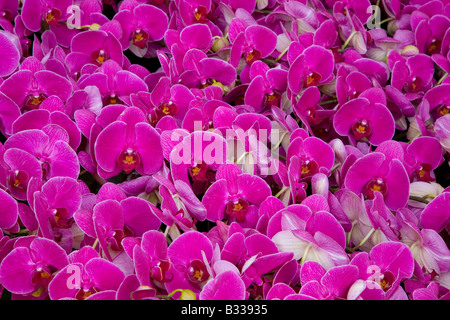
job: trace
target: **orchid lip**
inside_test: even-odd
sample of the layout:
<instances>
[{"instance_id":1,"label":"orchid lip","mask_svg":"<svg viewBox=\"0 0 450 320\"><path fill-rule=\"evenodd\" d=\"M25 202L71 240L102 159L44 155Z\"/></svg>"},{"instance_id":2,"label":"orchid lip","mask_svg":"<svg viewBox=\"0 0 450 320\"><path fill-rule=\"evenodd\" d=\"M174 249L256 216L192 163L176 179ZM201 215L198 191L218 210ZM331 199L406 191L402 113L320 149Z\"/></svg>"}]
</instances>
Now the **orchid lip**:
<instances>
[{"instance_id":1,"label":"orchid lip","mask_svg":"<svg viewBox=\"0 0 450 320\"><path fill-rule=\"evenodd\" d=\"M10 173L10 176L8 181L11 188L16 188L22 190L26 190L28 184L29 176L25 171L21 170L14 170L16 171Z\"/></svg>"},{"instance_id":2,"label":"orchid lip","mask_svg":"<svg viewBox=\"0 0 450 320\"><path fill-rule=\"evenodd\" d=\"M428 182L436 180L431 176L433 170L432 169L431 165L426 163L422 163L415 169L414 173L417 178L421 181L428 181Z\"/></svg>"},{"instance_id":3,"label":"orchid lip","mask_svg":"<svg viewBox=\"0 0 450 320\"><path fill-rule=\"evenodd\" d=\"M25 107L30 110L38 109L42 102L47 98L45 94L41 93L31 93L33 94L29 94L25 101Z\"/></svg>"},{"instance_id":4,"label":"orchid lip","mask_svg":"<svg viewBox=\"0 0 450 320\"><path fill-rule=\"evenodd\" d=\"M195 21L199 23L205 23L208 21L207 14L208 14L206 6L200 5L198 7L194 9L193 14L194 21Z\"/></svg>"},{"instance_id":5,"label":"orchid lip","mask_svg":"<svg viewBox=\"0 0 450 320\"><path fill-rule=\"evenodd\" d=\"M254 62L260 59L262 54L261 53L259 50L255 49L252 49L245 53L244 59L245 57L245 62L249 65L250 65Z\"/></svg>"},{"instance_id":6,"label":"orchid lip","mask_svg":"<svg viewBox=\"0 0 450 320\"><path fill-rule=\"evenodd\" d=\"M132 149L127 149L122 151L118 157L117 162L119 167L122 168L124 172L128 174L140 166L141 162L141 159L138 153Z\"/></svg>"},{"instance_id":7,"label":"orchid lip","mask_svg":"<svg viewBox=\"0 0 450 320\"><path fill-rule=\"evenodd\" d=\"M96 51L95 51L91 54L90 59L91 57L91 62L97 65L97 66L101 66L104 62L110 58L108 53L105 50L101 49Z\"/></svg>"},{"instance_id":8,"label":"orchid lip","mask_svg":"<svg viewBox=\"0 0 450 320\"><path fill-rule=\"evenodd\" d=\"M445 104L441 105L441 106L437 108L437 115L438 117L442 117L446 115L450 114L450 106L449 106Z\"/></svg>"},{"instance_id":9,"label":"orchid lip","mask_svg":"<svg viewBox=\"0 0 450 320\"><path fill-rule=\"evenodd\" d=\"M388 191L387 186L383 178L375 178L373 179L367 183L363 190L363 195L369 198L370 199L374 199L375 195L375 192L379 192L384 196L386 196Z\"/></svg>"},{"instance_id":10,"label":"orchid lip","mask_svg":"<svg viewBox=\"0 0 450 320\"><path fill-rule=\"evenodd\" d=\"M141 29L138 29L134 31L132 35L132 42L133 44L141 49L143 49L147 47L147 44L150 38L149 34L145 31Z\"/></svg>"},{"instance_id":11,"label":"orchid lip","mask_svg":"<svg viewBox=\"0 0 450 320\"><path fill-rule=\"evenodd\" d=\"M6 10L0 10L0 16L7 20L12 20L12 16L11 12L10 12Z\"/></svg>"},{"instance_id":12,"label":"orchid lip","mask_svg":"<svg viewBox=\"0 0 450 320\"><path fill-rule=\"evenodd\" d=\"M317 86L320 82L322 80L322 76L320 73L316 72L310 72L309 74L305 75L304 81L306 87Z\"/></svg>"},{"instance_id":13,"label":"orchid lip","mask_svg":"<svg viewBox=\"0 0 450 320\"><path fill-rule=\"evenodd\" d=\"M372 129L369 122L364 119L356 121L351 128L352 132L354 135L356 140L361 140L365 138L369 139L372 133Z\"/></svg>"},{"instance_id":14,"label":"orchid lip","mask_svg":"<svg viewBox=\"0 0 450 320\"><path fill-rule=\"evenodd\" d=\"M163 102L159 107L159 111L164 115L168 115L173 116L177 114L178 112L178 108L176 104L171 100L167 101L169 102Z\"/></svg>"},{"instance_id":15,"label":"orchid lip","mask_svg":"<svg viewBox=\"0 0 450 320\"><path fill-rule=\"evenodd\" d=\"M55 27L59 25L58 19L62 16L62 14L60 10L55 8L53 9L48 10L44 17L46 23L50 26L51 26Z\"/></svg>"},{"instance_id":16,"label":"orchid lip","mask_svg":"<svg viewBox=\"0 0 450 320\"><path fill-rule=\"evenodd\" d=\"M414 93L416 93L420 91L422 87L422 84L423 80L419 77L414 77L409 81L407 82L406 87L407 91Z\"/></svg>"},{"instance_id":17,"label":"orchid lip","mask_svg":"<svg viewBox=\"0 0 450 320\"><path fill-rule=\"evenodd\" d=\"M87 288L80 288L77 292L75 296L75 299L80 300L84 300L86 299L93 294L98 292L99 291L95 286L91 286Z\"/></svg>"},{"instance_id":18,"label":"orchid lip","mask_svg":"<svg viewBox=\"0 0 450 320\"><path fill-rule=\"evenodd\" d=\"M104 106L118 104L124 104L124 102L115 94L111 94L106 96L105 97L103 100L103 104Z\"/></svg>"},{"instance_id":19,"label":"orchid lip","mask_svg":"<svg viewBox=\"0 0 450 320\"><path fill-rule=\"evenodd\" d=\"M240 199L236 200L231 200L227 203L226 208L226 213L232 217L236 218L238 222L243 222L248 211L249 203L244 199Z\"/></svg>"},{"instance_id":20,"label":"orchid lip","mask_svg":"<svg viewBox=\"0 0 450 320\"><path fill-rule=\"evenodd\" d=\"M189 264L185 272L186 272L189 281L193 282L194 283L201 283L205 281L209 278L209 274L204 263L201 260L197 259L193 259Z\"/></svg>"},{"instance_id":21,"label":"orchid lip","mask_svg":"<svg viewBox=\"0 0 450 320\"><path fill-rule=\"evenodd\" d=\"M302 163L301 172L302 177L308 177L313 175L318 172L319 167L318 162L312 159L307 159Z\"/></svg>"}]
</instances>

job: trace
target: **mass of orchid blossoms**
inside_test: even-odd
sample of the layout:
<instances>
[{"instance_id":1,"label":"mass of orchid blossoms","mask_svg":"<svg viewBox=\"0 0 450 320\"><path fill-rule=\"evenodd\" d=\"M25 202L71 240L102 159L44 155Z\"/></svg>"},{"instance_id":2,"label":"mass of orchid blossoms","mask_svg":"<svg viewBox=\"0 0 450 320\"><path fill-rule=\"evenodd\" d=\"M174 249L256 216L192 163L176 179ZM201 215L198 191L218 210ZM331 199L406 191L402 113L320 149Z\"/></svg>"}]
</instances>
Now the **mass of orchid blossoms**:
<instances>
[{"instance_id":1,"label":"mass of orchid blossoms","mask_svg":"<svg viewBox=\"0 0 450 320\"><path fill-rule=\"evenodd\" d=\"M448 175L450 146L450 1L440 0L73 0L0 0L0 165L0 291L2 299L171 300L284 300L435 300L450 299L450 191Z\"/></svg>"}]
</instances>

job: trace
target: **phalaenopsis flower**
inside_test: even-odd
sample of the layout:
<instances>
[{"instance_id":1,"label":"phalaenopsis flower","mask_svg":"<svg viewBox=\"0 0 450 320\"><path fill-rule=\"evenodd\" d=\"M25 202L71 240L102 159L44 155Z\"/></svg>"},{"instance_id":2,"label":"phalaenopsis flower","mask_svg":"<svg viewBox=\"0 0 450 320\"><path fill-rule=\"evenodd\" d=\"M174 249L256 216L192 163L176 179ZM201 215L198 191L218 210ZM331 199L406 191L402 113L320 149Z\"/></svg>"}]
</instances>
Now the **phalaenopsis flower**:
<instances>
[{"instance_id":1,"label":"phalaenopsis flower","mask_svg":"<svg viewBox=\"0 0 450 320\"><path fill-rule=\"evenodd\" d=\"M450 298L450 179L450 5L448 1L428 0L377 1L361 0L316 0L312 1L240 0L0 0L0 299L29 300L445 300Z\"/></svg>"}]
</instances>

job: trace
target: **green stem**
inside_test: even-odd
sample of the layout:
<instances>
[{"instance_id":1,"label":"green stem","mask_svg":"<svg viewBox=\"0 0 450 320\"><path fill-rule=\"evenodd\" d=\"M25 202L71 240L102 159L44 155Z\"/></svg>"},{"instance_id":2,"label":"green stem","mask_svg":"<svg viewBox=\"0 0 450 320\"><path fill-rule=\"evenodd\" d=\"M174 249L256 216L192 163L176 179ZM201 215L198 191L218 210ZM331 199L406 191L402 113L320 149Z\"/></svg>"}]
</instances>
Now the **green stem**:
<instances>
[{"instance_id":1,"label":"green stem","mask_svg":"<svg viewBox=\"0 0 450 320\"><path fill-rule=\"evenodd\" d=\"M271 148L271 151L274 151L278 149L282 143L282 142L284 138L288 133L288 131L287 131L283 132L283 133L281 137L275 146Z\"/></svg>"},{"instance_id":2,"label":"green stem","mask_svg":"<svg viewBox=\"0 0 450 320\"><path fill-rule=\"evenodd\" d=\"M286 187L283 187L275 196L275 198L277 198L282 194L288 189L290 188Z\"/></svg>"},{"instance_id":3,"label":"green stem","mask_svg":"<svg viewBox=\"0 0 450 320\"><path fill-rule=\"evenodd\" d=\"M301 264L302 266L305 261L308 253L311 247L311 245L308 245L305 250L300 262L300 266Z\"/></svg>"},{"instance_id":4,"label":"green stem","mask_svg":"<svg viewBox=\"0 0 450 320\"><path fill-rule=\"evenodd\" d=\"M352 227L350 231L348 232L346 242L346 247L350 247L350 243L353 229L357 222L356 220L352 222Z\"/></svg>"},{"instance_id":5,"label":"green stem","mask_svg":"<svg viewBox=\"0 0 450 320\"><path fill-rule=\"evenodd\" d=\"M331 168L331 172L340 167L341 165L341 163L337 163Z\"/></svg>"},{"instance_id":6,"label":"green stem","mask_svg":"<svg viewBox=\"0 0 450 320\"><path fill-rule=\"evenodd\" d=\"M274 155L274 156L279 158L285 161L287 160L286 157L276 153L275 152L271 150L271 154Z\"/></svg>"},{"instance_id":7,"label":"green stem","mask_svg":"<svg viewBox=\"0 0 450 320\"><path fill-rule=\"evenodd\" d=\"M95 249L99 241L98 238L97 238L92 246L93 249Z\"/></svg>"},{"instance_id":8,"label":"green stem","mask_svg":"<svg viewBox=\"0 0 450 320\"><path fill-rule=\"evenodd\" d=\"M327 100L329 101L324 101L317 104L321 106L323 105L336 103L339 101L335 100Z\"/></svg>"},{"instance_id":9,"label":"green stem","mask_svg":"<svg viewBox=\"0 0 450 320\"><path fill-rule=\"evenodd\" d=\"M243 159L244 159L247 154L249 154L249 152L243 152L241 156L237 159L235 163L238 164L240 164Z\"/></svg>"},{"instance_id":10,"label":"green stem","mask_svg":"<svg viewBox=\"0 0 450 320\"><path fill-rule=\"evenodd\" d=\"M433 198L433 200L435 196L433 195L426 195L422 197L414 196L410 196L409 199L411 200L420 202L426 204L430 203L430 201L426 199L429 198Z\"/></svg>"},{"instance_id":11,"label":"green stem","mask_svg":"<svg viewBox=\"0 0 450 320\"><path fill-rule=\"evenodd\" d=\"M355 252L357 250L367 242L372 235L376 230L377 229L372 228L367 235L363 238L359 244L351 249L351 252Z\"/></svg>"},{"instance_id":12,"label":"green stem","mask_svg":"<svg viewBox=\"0 0 450 320\"><path fill-rule=\"evenodd\" d=\"M345 49L353 37L356 33L356 31L353 31L346 40L342 46L340 50L339 48L339 52L344 52Z\"/></svg>"},{"instance_id":13,"label":"green stem","mask_svg":"<svg viewBox=\"0 0 450 320\"><path fill-rule=\"evenodd\" d=\"M447 73L445 73L439 80L436 85L440 85L445 79L449 74Z\"/></svg>"},{"instance_id":14,"label":"green stem","mask_svg":"<svg viewBox=\"0 0 450 320\"><path fill-rule=\"evenodd\" d=\"M279 62L282 57L288 52L289 48L289 45L287 48L283 50L280 54L275 60L277 62Z\"/></svg>"},{"instance_id":15,"label":"green stem","mask_svg":"<svg viewBox=\"0 0 450 320\"><path fill-rule=\"evenodd\" d=\"M380 25L384 23L388 22L392 20L394 20L394 18L390 17L388 18L387 18L381 21L380 24Z\"/></svg>"}]
</instances>

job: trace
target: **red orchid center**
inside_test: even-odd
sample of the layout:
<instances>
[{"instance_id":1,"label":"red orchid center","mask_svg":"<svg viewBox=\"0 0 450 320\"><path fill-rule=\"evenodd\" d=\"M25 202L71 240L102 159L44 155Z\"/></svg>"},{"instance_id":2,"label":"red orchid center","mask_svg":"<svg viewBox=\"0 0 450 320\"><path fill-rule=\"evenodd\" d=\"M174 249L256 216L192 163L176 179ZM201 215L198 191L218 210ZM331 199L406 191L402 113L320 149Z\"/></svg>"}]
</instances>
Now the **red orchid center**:
<instances>
[{"instance_id":1,"label":"red orchid center","mask_svg":"<svg viewBox=\"0 0 450 320\"><path fill-rule=\"evenodd\" d=\"M312 128L311 128L315 136L323 140L327 140L330 136L331 133L329 128L320 126L312 126ZM322 120L321 123L323 120L322 118Z\"/></svg>"},{"instance_id":2,"label":"red orchid center","mask_svg":"<svg viewBox=\"0 0 450 320\"><path fill-rule=\"evenodd\" d=\"M30 294L34 297L40 297L46 289L48 285L53 278L53 273L56 272L56 268L55 268L50 265L45 265L42 263L38 263L33 273L32 277L31 282L37 289L32 293Z\"/></svg>"},{"instance_id":3,"label":"red orchid center","mask_svg":"<svg viewBox=\"0 0 450 320\"><path fill-rule=\"evenodd\" d=\"M133 44L141 49L144 49L147 45L147 43L149 39L150 38L148 33L145 31L141 29L135 30L132 36L132 40Z\"/></svg>"},{"instance_id":4,"label":"red orchid center","mask_svg":"<svg viewBox=\"0 0 450 320\"><path fill-rule=\"evenodd\" d=\"M0 17L2 17L7 20L12 20L12 15L10 11L5 10L1 10L0 13Z\"/></svg>"},{"instance_id":5,"label":"red orchid center","mask_svg":"<svg viewBox=\"0 0 450 320\"><path fill-rule=\"evenodd\" d=\"M273 92L269 94L265 94L264 99L264 105L267 106L273 106L278 107L280 103L281 99L281 95L277 92Z\"/></svg>"},{"instance_id":6,"label":"red orchid center","mask_svg":"<svg viewBox=\"0 0 450 320\"><path fill-rule=\"evenodd\" d=\"M393 273L389 271L386 271L381 275L381 279L379 280L379 284L384 292L387 292L392 286L396 279Z\"/></svg>"},{"instance_id":7,"label":"red orchid center","mask_svg":"<svg viewBox=\"0 0 450 320\"><path fill-rule=\"evenodd\" d=\"M256 49L253 49L245 53L245 62L249 65L250 65L254 62L260 59L262 54L261 53L260 51Z\"/></svg>"},{"instance_id":8,"label":"red orchid center","mask_svg":"<svg viewBox=\"0 0 450 320\"><path fill-rule=\"evenodd\" d=\"M178 109L177 105L170 100L167 102L162 102L159 108L163 115L163 116L168 115L172 116L176 115L178 111Z\"/></svg>"},{"instance_id":9,"label":"red orchid center","mask_svg":"<svg viewBox=\"0 0 450 320\"><path fill-rule=\"evenodd\" d=\"M447 104L442 104L437 110L437 116L440 117L450 114L450 106L445 105Z\"/></svg>"},{"instance_id":10,"label":"red orchid center","mask_svg":"<svg viewBox=\"0 0 450 320\"><path fill-rule=\"evenodd\" d=\"M431 165L426 163L421 163L416 169L414 173L415 173L416 178L420 180L420 181L424 181L428 182L436 180L432 177L432 167Z\"/></svg>"},{"instance_id":11,"label":"red orchid center","mask_svg":"<svg viewBox=\"0 0 450 320\"><path fill-rule=\"evenodd\" d=\"M187 276L190 281L196 283L201 283L205 281L209 278L209 274L204 263L200 260L199 259L195 259L190 262L186 271Z\"/></svg>"},{"instance_id":12,"label":"red orchid center","mask_svg":"<svg viewBox=\"0 0 450 320\"><path fill-rule=\"evenodd\" d=\"M103 99L103 104L104 106L118 104L124 104L124 103L117 95L113 94L105 96L104 101Z\"/></svg>"},{"instance_id":13,"label":"red orchid center","mask_svg":"<svg viewBox=\"0 0 450 320\"><path fill-rule=\"evenodd\" d=\"M115 229L108 232L107 232L105 236L108 243L112 250L117 251L122 251L123 247L122 248L121 242L125 235L124 231L119 229Z\"/></svg>"},{"instance_id":14,"label":"red orchid center","mask_svg":"<svg viewBox=\"0 0 450 320\"><path fill-rule=\"evenodd\" d=\"M75 299L80 300L84 300L93 294L97 293L99 291L93 286L92 286L88 288L80 288L77 292L75 296Z\"/></svg>"},{"instance_id":15,"label":"red orchid center","mask_svg":"<svg viewBox=\"0 0 450 320\"><path fill-rule=\"evenodd\" d=\"M117 162L119 167L122 168L125 173L128 174L132 172L135 169L141 164L141 160L139 154L135 151L131 149L127 149L127 150L122 151L119 156Z\"/></svg>"},{"instance_id":16,"label":"red orchid center","mask_svg":"<svg viewBox=\"0 0 450 320\"><path fill-rule=\"evenodd\" d=\"M62 15L61 11L55 8L48 11L47 12L44 17L45 21L49 26L53 26L54 27L58 26L58 21L59 19Z\"/></svg>"},{"instance_id":17,"label":"red orchid center","mask_svg":"<svg viewBox=\"0 0 450 320\"><path fill-rule=\"evenodd\" d=\"M45 268L39 267L35 269L35 271L32 278L32 284L33 284L37 285L47 281L52 277L51 272Z\"/></svg>"},{"instance_id":18,"label":"red orchid center","mask_svg":"<svg viewBox=\"0 0 450 320\"><path fill-rule=\"evenodd\" d=\"M150 110L149 109L148 119L150 124L154 127L158 122L164 115L160 110L160 108L154 108Z\"/></svg>"},{"instance_id":19,"label":"red orchid center","mask_svg":"<svg viewBox=\"0 0 450 320\"><path fill-rule=\"evenodd\" d=\"M368 121L364 119L356 121L351 128L352 132L354 135L356 140L361 140L364 138L370 138L372 131L371 127Z\"/></svg>"},{"instance_id":20,"label":"red orchid center","mask_svg":"<svg viewBox=\"0 0 450 320\"><path fill-rule=\"evenodd\" d=\"M208 12L206 7L202 5L199 5L198 7L194 9L193 14L193 16L196 22L201 23L205 23L208 21L207 16Z\"/></svg>"},{"instance_id":21,"label":"red orchid center","mask_svg":"<svg viewBox=\"0 0 450 320\"><path fill-rule=\"evenodd\" d=\"M413 77L407 84L407 90L410 92L416 93L416 92L420 91L423 80L419 77Z\"/></svg>"},{"instance_id":22,"label":"red orchid center","mask_svg":"<svg viewBox=\"0 0 450 320\"><path fill-rule=\"evenodd\" d=\"M238 222L242 222L245 220L245 216L248 211L249 204L246 200L242 199L237 200L239 201L229 201L226 206L226 213L231 216L237 219Z\"/></svg>"},{"instance_id":23,"label":"red orchid center","mask_svg":"<svg viewBox=\"0 0 450 320\"><path fill-rule=\"evenodd\" d=\"M193 180L194 181L202 181L207 180L208 165L207 164L202 162L203 163L196 164L189 169L189 173Z\"/></svg>"},{"instance_id":24,"label":"red orchid center","mask_svg":"<svg viewBox=\"0 0 450 320\"><path fill-rule=\"evenodd\" d=\"M74 219L73 218L69 216L68 211L66 208L62 207L58 208L52 209L50 211L51 217L54 219L51 219L52 223L53 226L66 229L66 228L70 228L74 221Z\"/></svg>"},{"instance_id":25,"label":"red orchid center","mask_svg":"<svg viewBox=\"0 0 450 320\"><path fill-rule=\"evenodd\" d=\"M433 39L430 44L428 48L428 54L430 55L434 54L438 54L442 51L441 50L442 41L435 39Z\"/></svg>"},{"instance_id":26,"label":"red orchid center","mask_svg":"<svg viewBox=\"0 0 450 320\"><path fill-rule=\"evenodd\" d=\"M171 268L171 263L167 260L160 260L155 266L150 269L150 277L154 280L160 282L168 282L172 280L174 274L170 274L171 276L172 277L167 277L168 274L166 274L169 269Z\"/></svg>"},{"instance_id":27,"label":"red orchid center","mask_svg":"<svg viewBox=\"0 0 450 320\"><path fill-rule=\"evenodd\" d=\"M314 160L305 160L302 164L301 171L301 175L304 177L311 176L318 172L319 167L318 163Z\"/></svg>"},{"instance_id":28,"label":"red orchid center","mask_svg":"<svg viewBox=\"0 0 450 320\"><path fill-rule=\"evenodd\" d=\"M29 94L25 101L25 106L26 108L31 110L38 109L40 105L46 98L46 97L44 94L40 93L36 93L32 94Z\"/></svg>"},{"instance_id":29,"label":"red orchid center","mask_svg":"<svg viewBox=\"0 0 450 320\"><path fill-rule=\"evenodd\" d=\"M323 122L325 119L324 117L320 115L320 114L315 107L311 106L312 107L308 107L304 112L304 114L307 118L309 124L312 125L317 125Z\"/></svg>"},{"instance_id":30,"label":"red orchid center","mask_svg":"<svg viewBox=\"0 0 450 320\"><path fill-rule=\"evenodd\" d=\"M91 55L91 61L98 66L101 66L104 62L110 58L108 53L105 50L101 49L100 50L94 51Z\"/></svg>"},{"instance_id":31,"label":"red orchid center","mask_svg":"<svg viewBox=\"0 0 450 320\"><path fill-rule=\"evenodd\" d=\"M306 87L315 86L317 86L322 79L322 77L320 73L314 72L312 72L307 75L306 75L304 80L305 84Z\"/></svg>"},{"instance_id":32,"label":"red orchid center","mask_svg":"<svg viewBox=\"0 0 450 320\"><path fill-rule=\"evenodd\" d=\"M387 187L383 179L381 178L375 178L373 179L367 183L363 190L363 195L366 196L370 199L374 199L375 195L375 192L379 192L384 196L382 197L386 196L387 192Z\"/></svg>"},{"instance_id":33,"label":"red orchid center","mask_svg":"<svg viewBox=\"0 0 450 320\"><path fill-rule=\"evenodd\" d=\"M9 180L9 187L14 188L22 190L26 190L28 183L29 178L28 174L24 171L20 170L14 170L16 171L10 173Z\"/></svg>"},{"instance_id":34,"label":"red orchid center","mask_svg":"<svg viewBox=\"0 0 450 320\"><path fill-rule=\"evenodd\" d=\"M353 99L358 98L361 93L362 92L360 92L356 90L355 89L352 93L351 91L350 98L351 99Z\"/></svg>"}]
</instances>

